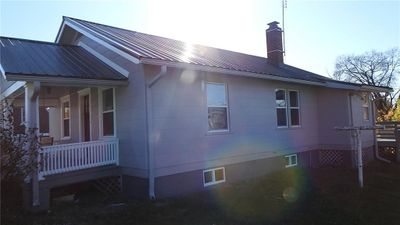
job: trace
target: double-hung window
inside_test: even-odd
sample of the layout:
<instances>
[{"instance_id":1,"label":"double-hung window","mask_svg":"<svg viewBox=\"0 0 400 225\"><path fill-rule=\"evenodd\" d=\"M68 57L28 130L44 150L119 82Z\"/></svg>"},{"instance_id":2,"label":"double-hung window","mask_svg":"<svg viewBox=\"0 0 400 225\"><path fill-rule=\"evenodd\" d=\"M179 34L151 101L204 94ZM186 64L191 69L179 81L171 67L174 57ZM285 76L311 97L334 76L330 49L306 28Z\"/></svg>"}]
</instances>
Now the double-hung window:
<instances>
[{"instance_id":1,"label":"double-hung window","mask_svg":"<svg viewBox=\"0 0 400 225\"><path fill-rule=\"evenodd\" d=\"M291 90L287 92L286 90L282 89L276 89L275 92L276 113L277 117L277 126L280 127L295 127L300 126L300 113L299 96L299 92L297 91L293 91Z\"/></svg>"},{"instance_id":2,"label":"double-hung window","mask_svg":"<svg viewBox=\"0 0 400 225\"><path fill-rule=\"evenodd\" d=\"M61 110L62 122L62 130L61 128L62 134L62 138L69 138L70 136L71 121L70 118L70 100L69 96L68 96L61 98L61 104L62 112Z\"/></svg>"},{"instance_id":3,"label":"double-hung window","mask_svg":"<svg viewBox=\"0 0 400 225\"><path fill-rule=\"evenodd\" d=\"M114 118L115 114L114 95L114 89L112 88L108 88L110 89L105 89L101 91L102 103L101 116L102 114L102 135L105 136L113 136L115 131L114 130L114 122L115 124Z\"/></svg>"},{"instance_id":4,"label":"double-hung window","mask_svg":"<svg viewBox=\"0 0 400 225\"><path fill-rule=\"evenodd\" d=\"M369 120L369 96L368 94L364 94L362 99L363 101L362 103L363 117L364 120Z\"/></svg>"},{"instance_id":5,"label":"double-hung window","mask_svg":"<svg viewBox=\"0 0 400 225\"><path fill-rule=\"evenodd\" d=\"M207 83L207 95L208 117L208 131L212 132L213 131L229 131L228 116L228 102L227 95L226 84L222 83Z\"/></svg>"},{"instance_id":6,"label":"double-hung window","mask_svg":"<svg viewBox=\"0 0 400 225\"><path fill-rule=\"evenodd\" d=\"M278 89L275 91L276 99L276 104L277 122L277 126L280 127L286 127L288 126L287 121L287 106L286 95L286 91L282 89Z\"/></svg>"}]
</instances>

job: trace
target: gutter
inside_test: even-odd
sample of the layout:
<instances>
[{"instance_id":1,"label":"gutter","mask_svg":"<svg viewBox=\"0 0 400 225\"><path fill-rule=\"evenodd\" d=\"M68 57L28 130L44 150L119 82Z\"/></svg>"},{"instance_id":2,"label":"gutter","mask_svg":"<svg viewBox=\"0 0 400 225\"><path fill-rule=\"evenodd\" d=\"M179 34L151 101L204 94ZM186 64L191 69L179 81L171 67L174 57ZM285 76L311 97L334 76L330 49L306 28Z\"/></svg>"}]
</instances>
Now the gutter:
<instances>
[{"instance_id":1,"label":"gutter","mask_svg":"<svg viewBox=\"0 0 400 225\"><path fill-rule=\"evenodd\" d=\"M150 81L145 83L145 94L146 116L146 136L147 142L146 140L146 145L148 156L148 182L149 200L156 200L155 191L155 171L154 160L155 156L154 151L154 139L153 122L152 117L153 113L152 108L152 96L151 87L155 84L166 74L167 70L167 66L163 65L160 69L160 72Z\"/></svg>"},{"instance_id":2,"label":"gutter","mask_svg":"<svg viewBox=\"0 0 400 225\"><path fill-rule=\"evenodd\" d=\"M141 58L140 63L144 64L161 66L165 65L173 68L188 69L206 72L222 73L223 74L239 76L257 78L262 79L279 81L310 85L323 87L328 88L343 89L347 90L362 91L381 92L385 92L392 91L392 89L388 87L380 87L349 83L341 82L336 82L335 80L329 81L330 80L320 82L304 80L300 79L283 77L272 74L264 74L252 72L235 70L220 67L216 67L204 65L172 61L156 59L152 58Z\"/></svg>"},{"instance_id":3,"label":"gutter","mask_svg":"<svg viewBox=\"0 0 400 225\"><path fill-rule=\"evenodd\" d=\"M389 87L385 87L373 86L365 85L361 85L361 86L360 90L364 91L375 92L393 92L393 89Z\"/></svg>"}]
</instances>

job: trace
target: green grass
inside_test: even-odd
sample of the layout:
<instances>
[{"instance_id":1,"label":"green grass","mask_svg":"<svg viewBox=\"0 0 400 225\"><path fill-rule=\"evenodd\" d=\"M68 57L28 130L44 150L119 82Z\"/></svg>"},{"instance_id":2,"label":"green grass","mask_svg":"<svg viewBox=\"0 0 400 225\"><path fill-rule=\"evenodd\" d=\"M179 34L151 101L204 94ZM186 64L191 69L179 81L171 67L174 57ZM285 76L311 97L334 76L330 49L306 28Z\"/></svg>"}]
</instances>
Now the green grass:
<instances>
[{"instance_id":1,"label":"green grass","mask_svg":"<svg viewBox=\"0 0 400 225\"><path fill-rule=\"evenodd\" d=\"M172 224L205 225L260 224L289 225L293 224L300 225L304 224L311 225L329 224L352 225L375 225L400 224L400 165L375 162L365 167L365 186L362 190L358 188L356 170L328 168L310 170L297 168L289 169L271 174L262 178L231 185L225 185L206 193L199 193L177 199L165 199L154 203L130 199L119 199L114 202L125 202L123 206L110 206L111 202L103 202L101 194L93 193L84 196L79 203L61 203L54 205L50 212L43 214L36 214L25 213L16 209L8 211L2 210L2 224L80 225L89 224L105 225L116 224L130 224L157 225Z\"/></svg>"}]
</instances>

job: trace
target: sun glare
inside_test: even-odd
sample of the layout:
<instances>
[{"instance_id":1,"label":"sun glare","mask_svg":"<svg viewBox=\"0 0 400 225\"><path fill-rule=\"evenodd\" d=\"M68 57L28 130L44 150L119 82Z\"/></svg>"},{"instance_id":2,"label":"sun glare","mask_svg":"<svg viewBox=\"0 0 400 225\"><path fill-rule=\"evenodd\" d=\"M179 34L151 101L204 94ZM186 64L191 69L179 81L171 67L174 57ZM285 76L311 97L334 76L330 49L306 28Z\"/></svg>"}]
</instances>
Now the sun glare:
<instances>
[{"instance_id":1,"label":"sun glare","mask_svg":"<svg viewBox=\"0 0 400 225\"><path fill-rule=\"evenodd\" d=\"M237 16L246 11L251 11L251 4L245 4L241 2L222 0L182 1L178 0L162 1L149 0L147 3L148 17L146 21L148 27L157 27L157 34L163 36L192 43L205 45L234 50L240 50L244 51L248 50L245 45L241 46L244 40L248 39L248 31L245 29L250 29L250 26L244 24L254 24L255 19L252 14L245 17Z\"/></svg>"},{"instance_id":2,"label":"sun glare","mask_svg":"<svg viewBox=\"0 0 400 225\"><path fill-rule=\"evenodd\" d=\"M192 55L193 49L193 45L191 43L187 42L186 41L184 49L184 53L181 58L182 61L186 62L190 62L190 58L194 55Z\"/></svg>"}]
</instances>

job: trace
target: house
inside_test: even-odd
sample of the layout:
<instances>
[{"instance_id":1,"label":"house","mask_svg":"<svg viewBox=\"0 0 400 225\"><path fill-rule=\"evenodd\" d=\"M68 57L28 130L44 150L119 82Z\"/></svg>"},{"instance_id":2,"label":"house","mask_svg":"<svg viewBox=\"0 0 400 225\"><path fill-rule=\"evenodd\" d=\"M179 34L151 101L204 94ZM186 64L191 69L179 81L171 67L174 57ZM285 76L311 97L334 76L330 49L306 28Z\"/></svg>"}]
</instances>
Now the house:
<instances>
[{"instance_id":1,"label":"house","mask_svg":"<svg viewBox=\"0 0 400 225\"><path fill-rule=\"evenodd\" d=\"M353 144L350 132L334 130L335 126L362 125L372 125L374 120L369 92L390 91L387 87L368 86L337 81L283 63L282 32L277 22L270 23L266 31L267 41L267 58L187 43L68 17L64 17L54 43L36 41L5 37L0 38L1 68L1 99L10 99L17 111L21 113L19 121L25 121L28 127L39 127L40 135L49 137L53 140L41 150L39 159L41 163L37 176L33 176L31 184L27 185L26 196L30 205L40 208L48 207L50 190L55 187L83 181L101 179L107 177L120 177L123 191L128 195L154 198L179 195L208 189L221 185L263 175L269 172L294 166L317 167L328 165L350 166L354 164ZM365 131L362 138L364 156L368 161L373 159L374 136L372 131Z\"/></svg>"}]
</instances>

